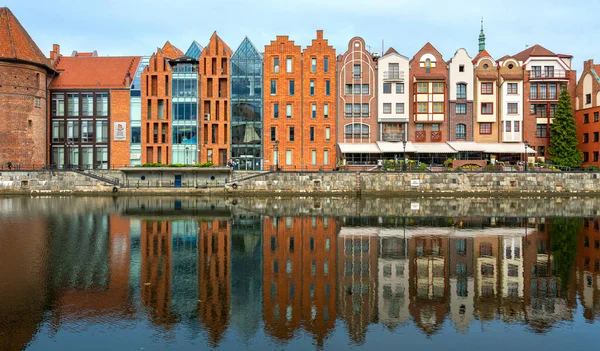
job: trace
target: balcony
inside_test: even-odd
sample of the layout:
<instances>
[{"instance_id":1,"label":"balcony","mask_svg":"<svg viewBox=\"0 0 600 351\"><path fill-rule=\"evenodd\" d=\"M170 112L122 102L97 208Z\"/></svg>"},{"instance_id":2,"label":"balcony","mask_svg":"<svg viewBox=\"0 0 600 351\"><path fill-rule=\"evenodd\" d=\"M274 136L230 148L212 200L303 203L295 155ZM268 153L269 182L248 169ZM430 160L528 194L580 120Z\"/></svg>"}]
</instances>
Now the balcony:
<instances>
[{"instance_id":1,"label":"balcony","mask_svg":"<svg viewBox=\"0 0 600 351\"><path fill-rule=\"evenodd\" d=\"M394 70L390 71L384 71L383 80L386 81L398 81L403 82L404 80L404 72L402 71L397 71Z\"/></svg>"},{"instance_id":2,"label":"balcony","mask_svg":"<svg viewBox=\"0 0 600 351\"><path fill-rule=\"evenodd\" d=\"M425 142L426 140L426 132L424 131L415 131L415 141L420 142Z\"/></svg>"},{"instance_id":3,"label":"balcony","mask_svg":"<svg viewBox=\"0 0 600 351\"><path fill-rule=\"evenodd\" d=\"M567 72L564 70L560 70L552 69L550 70L534 70L530 71L530 79L554 79L559 78L563 79L567 78Z\"/></svg>"},{"instance_id":4,"label":"balcony","mask_svg":"<svg viewBox=\"0 0 600 351\"><path fill-rule=\"evenodd\" d=\"M557 92L552 91L550 92L545 92L547 93L541 92L537 93L535 92L531 92L530 95L530 100L558 100L558 96Z\"/></svg>"},{"instance_id":5,"label":"balcony","mask_svg":"<svg viewBox=\"0 0 600 351\"><path fill-rule=\"evenodd\" d=\"M397 132L395 133L383 133L383 141L387 141L394 142L401 141L405 140L405 134L402 132Z\"/></svg>"},{"instance_id":6,"label":"balcony","mask_svg":"<svg viewBox=\"0 0 600 351\"><path fill-rule=\"evenodd\" d=\"M442 132L440 131L432 131L431 134L431 141L434 142L438 142L442 141Z\"/></svg>"}]
</instances>

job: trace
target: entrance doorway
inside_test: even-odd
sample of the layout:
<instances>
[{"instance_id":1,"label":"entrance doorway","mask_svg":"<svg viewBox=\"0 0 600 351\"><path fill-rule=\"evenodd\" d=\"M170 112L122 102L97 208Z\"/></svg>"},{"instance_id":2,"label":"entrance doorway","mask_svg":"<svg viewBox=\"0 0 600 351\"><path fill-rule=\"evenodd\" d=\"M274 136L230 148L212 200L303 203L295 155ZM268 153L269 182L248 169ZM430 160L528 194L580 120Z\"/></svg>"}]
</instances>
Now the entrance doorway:
<instances>
[{"instance_id":1,"label":"entrance doorway","mask_svg":"<svg viewBox=\"0 0 600 351\"><path fill-rule=\"evenodd\" d=\"M179 188L181 187L182 183L182 175L175 175L174 187Z\"/></svg>"}]
</instances>

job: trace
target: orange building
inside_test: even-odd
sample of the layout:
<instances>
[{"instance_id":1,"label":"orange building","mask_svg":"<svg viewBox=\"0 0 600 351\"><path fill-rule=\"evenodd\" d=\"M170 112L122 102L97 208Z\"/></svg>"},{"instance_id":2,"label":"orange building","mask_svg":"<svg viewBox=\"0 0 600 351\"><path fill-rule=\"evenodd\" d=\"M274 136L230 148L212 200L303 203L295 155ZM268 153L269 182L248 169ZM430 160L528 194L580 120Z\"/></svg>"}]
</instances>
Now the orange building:
<instances>
[{"instance_id":1,"label":"orange building","mask_svg":"<svg viewBox=\"0 0 600 351\"><path fill-rule=\"evenodd\" d=\"M216 165L225 166L230 155L230 69L230 60L233 52L221 38L214 31L209 43L202 52L199 59L200 83L200 107L202 124L200 141L201 149L199 157L200 163L211 162Z\"/></svg>"},{"instance_id":2,"label":"orange building","mask_svg":"<svg viewBox=\"0 0 600 351\"><path fill-rule=\"evenodd\" d=\"M141 59L137 56L115 57L103 57L93 53L86 55L75 53L71 56L62 56L59 45L55 45L50 55L59 75L50 82L51 106L48 112L48 125L50 137L50 162L60 168L74 166L89 169L99 169L116 168L129 165L130 159L130 92L132 81Z\"/></svg>"},{"instance_id":3,"label":"orange building","mask_svg":"<svg viewBox=\"0 0 600 351\"><path fill-rule=\"evenodd\" d=\"M500 109L498 105L499 88L498 85L498 69L497 64L486 50L482 50L473 60L474 68L474 119L475 123L474 130L474 141L482 143L493 143L499 141L498 115Z\"/></svg>"},{"instance_id":4,"label":"orange building","mask_svg":"<svg viewBox=\"0 0 600 351\"><path fill-rule=\"evenodd\" d=\"M595 65L593 60L584 61L584 68L576 88L575 100L576 114L575 118L579 143L579 148L583 153L583 166L600 166L600 136L600 77L597 72L600 72L600 65Z\"/></svg>"},{"instance_id":5,"label":"orange building","mask_svg":"<svg viewBox=\"0 0 600 351\"><path fill-rule=\"evenodd\" d=\"M231 294L230 288L231 270L231 240L230 223L225 220L210 220L199 223L198 236L198 301L199 310L198 314L200 322L208 332L211 347L216 347L223 337L229 325Z\"/></svg>"},{"instance_id":6,"label":"orange building","mask_svg":"<svg viewBox=\"0 0 600 351\"><path fill-rule=\"evenodd\" d=\"M169 63L169 59L175 59L183 56L182 51L172 45L167 41L162 49L158 49L151 57L148 65L144 70L141 77L142 98L141 111L142 121L141 126L141 136L142 164L149 163L158 163L167 164L171 163L171 103L171 93L172 69Z\"/></svg>"}]
</instances>

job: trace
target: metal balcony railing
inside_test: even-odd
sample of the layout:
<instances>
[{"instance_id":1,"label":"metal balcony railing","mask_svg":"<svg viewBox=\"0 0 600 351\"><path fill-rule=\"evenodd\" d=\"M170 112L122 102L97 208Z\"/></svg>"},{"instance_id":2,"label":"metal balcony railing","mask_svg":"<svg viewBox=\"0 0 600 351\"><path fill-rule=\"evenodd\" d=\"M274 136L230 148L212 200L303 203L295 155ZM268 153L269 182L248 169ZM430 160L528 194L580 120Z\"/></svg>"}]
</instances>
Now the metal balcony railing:
<instances>
[{"instance_id":1,"label":"metal balcony railing","mask_svg":"<svg viewBox=\"0 0 600 351\"><path fill-rule=\"evenodd\" d=\"M405 140L405 134L402 132L398 133L383 133L383 141L400 141Z\"/></svg>"},{"instance_id":2,"label":"metal balcony railing","mask_svg":"<svg viewBox=\"0 0 600 351\"><path fill-rule=\"evenodd\" d=\"M533 79L545 79L562 78L566 78L566 72L567 71L563 70L551 69L553 70L534 70L530 71L530 78Z\"/></svg>"},{"instance_id":3,"label":"metal balcony railing","mask_svg":"<svg viewBox=\"0 0 600 351\"><path fill-rule=\"evenodd\" d=\"M384 74L383 79L387 81L393 81L391 80L398 81L404 81L404 72L402 71L390 70L392 71L384 71Z\"/></svg>"}]
</instances>

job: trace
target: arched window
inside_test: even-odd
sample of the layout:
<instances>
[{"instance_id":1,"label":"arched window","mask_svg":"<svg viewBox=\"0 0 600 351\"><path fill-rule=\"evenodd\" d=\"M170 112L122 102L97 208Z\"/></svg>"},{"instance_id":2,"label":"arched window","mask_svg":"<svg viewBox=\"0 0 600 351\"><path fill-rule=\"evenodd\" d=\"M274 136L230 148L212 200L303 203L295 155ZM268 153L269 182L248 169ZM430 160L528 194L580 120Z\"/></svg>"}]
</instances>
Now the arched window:
<instances>
[{"instance_id":1,"label":"arched window","mask_svg":"<svg viewBox=\"0 0 600 351\"><path fill-rule=\"evenodd\" d=\"M428 57L425 62L426 73L430 73L431 65L431 61Z\"/></svg>"},{"instance_id":2,"label":"arched window","mask_svg":"<svg viewBox=\"0 0 600 351\"><path fill-rule=\"evenodd\" d=\"M464 124L457 124L456 127L456 138L459 139L466 139L466 125Z\"/></svg>"},{"instance_id":3,"label":"arched window","mask_svg":"<svg viewBox=\"0 0 600 351\"><path fill-rule=\"evenodd\" d=\"M457 86L457 94L456 98L459 99L466 99L467 92L466 91L467 85L464 83L458 83Z\"/></svg>"},{"instance_id":4,"label":"arched window","mask_svg":"<svg viewBox=\"0 0 600 351\"><path fill-rule=\"evenodd\" d=\"M369 138L369 125L365 124L355 123L353 124L349 124L345 126L345 138L351 139L352 138Z\"/></svg>"}]
</instances>

